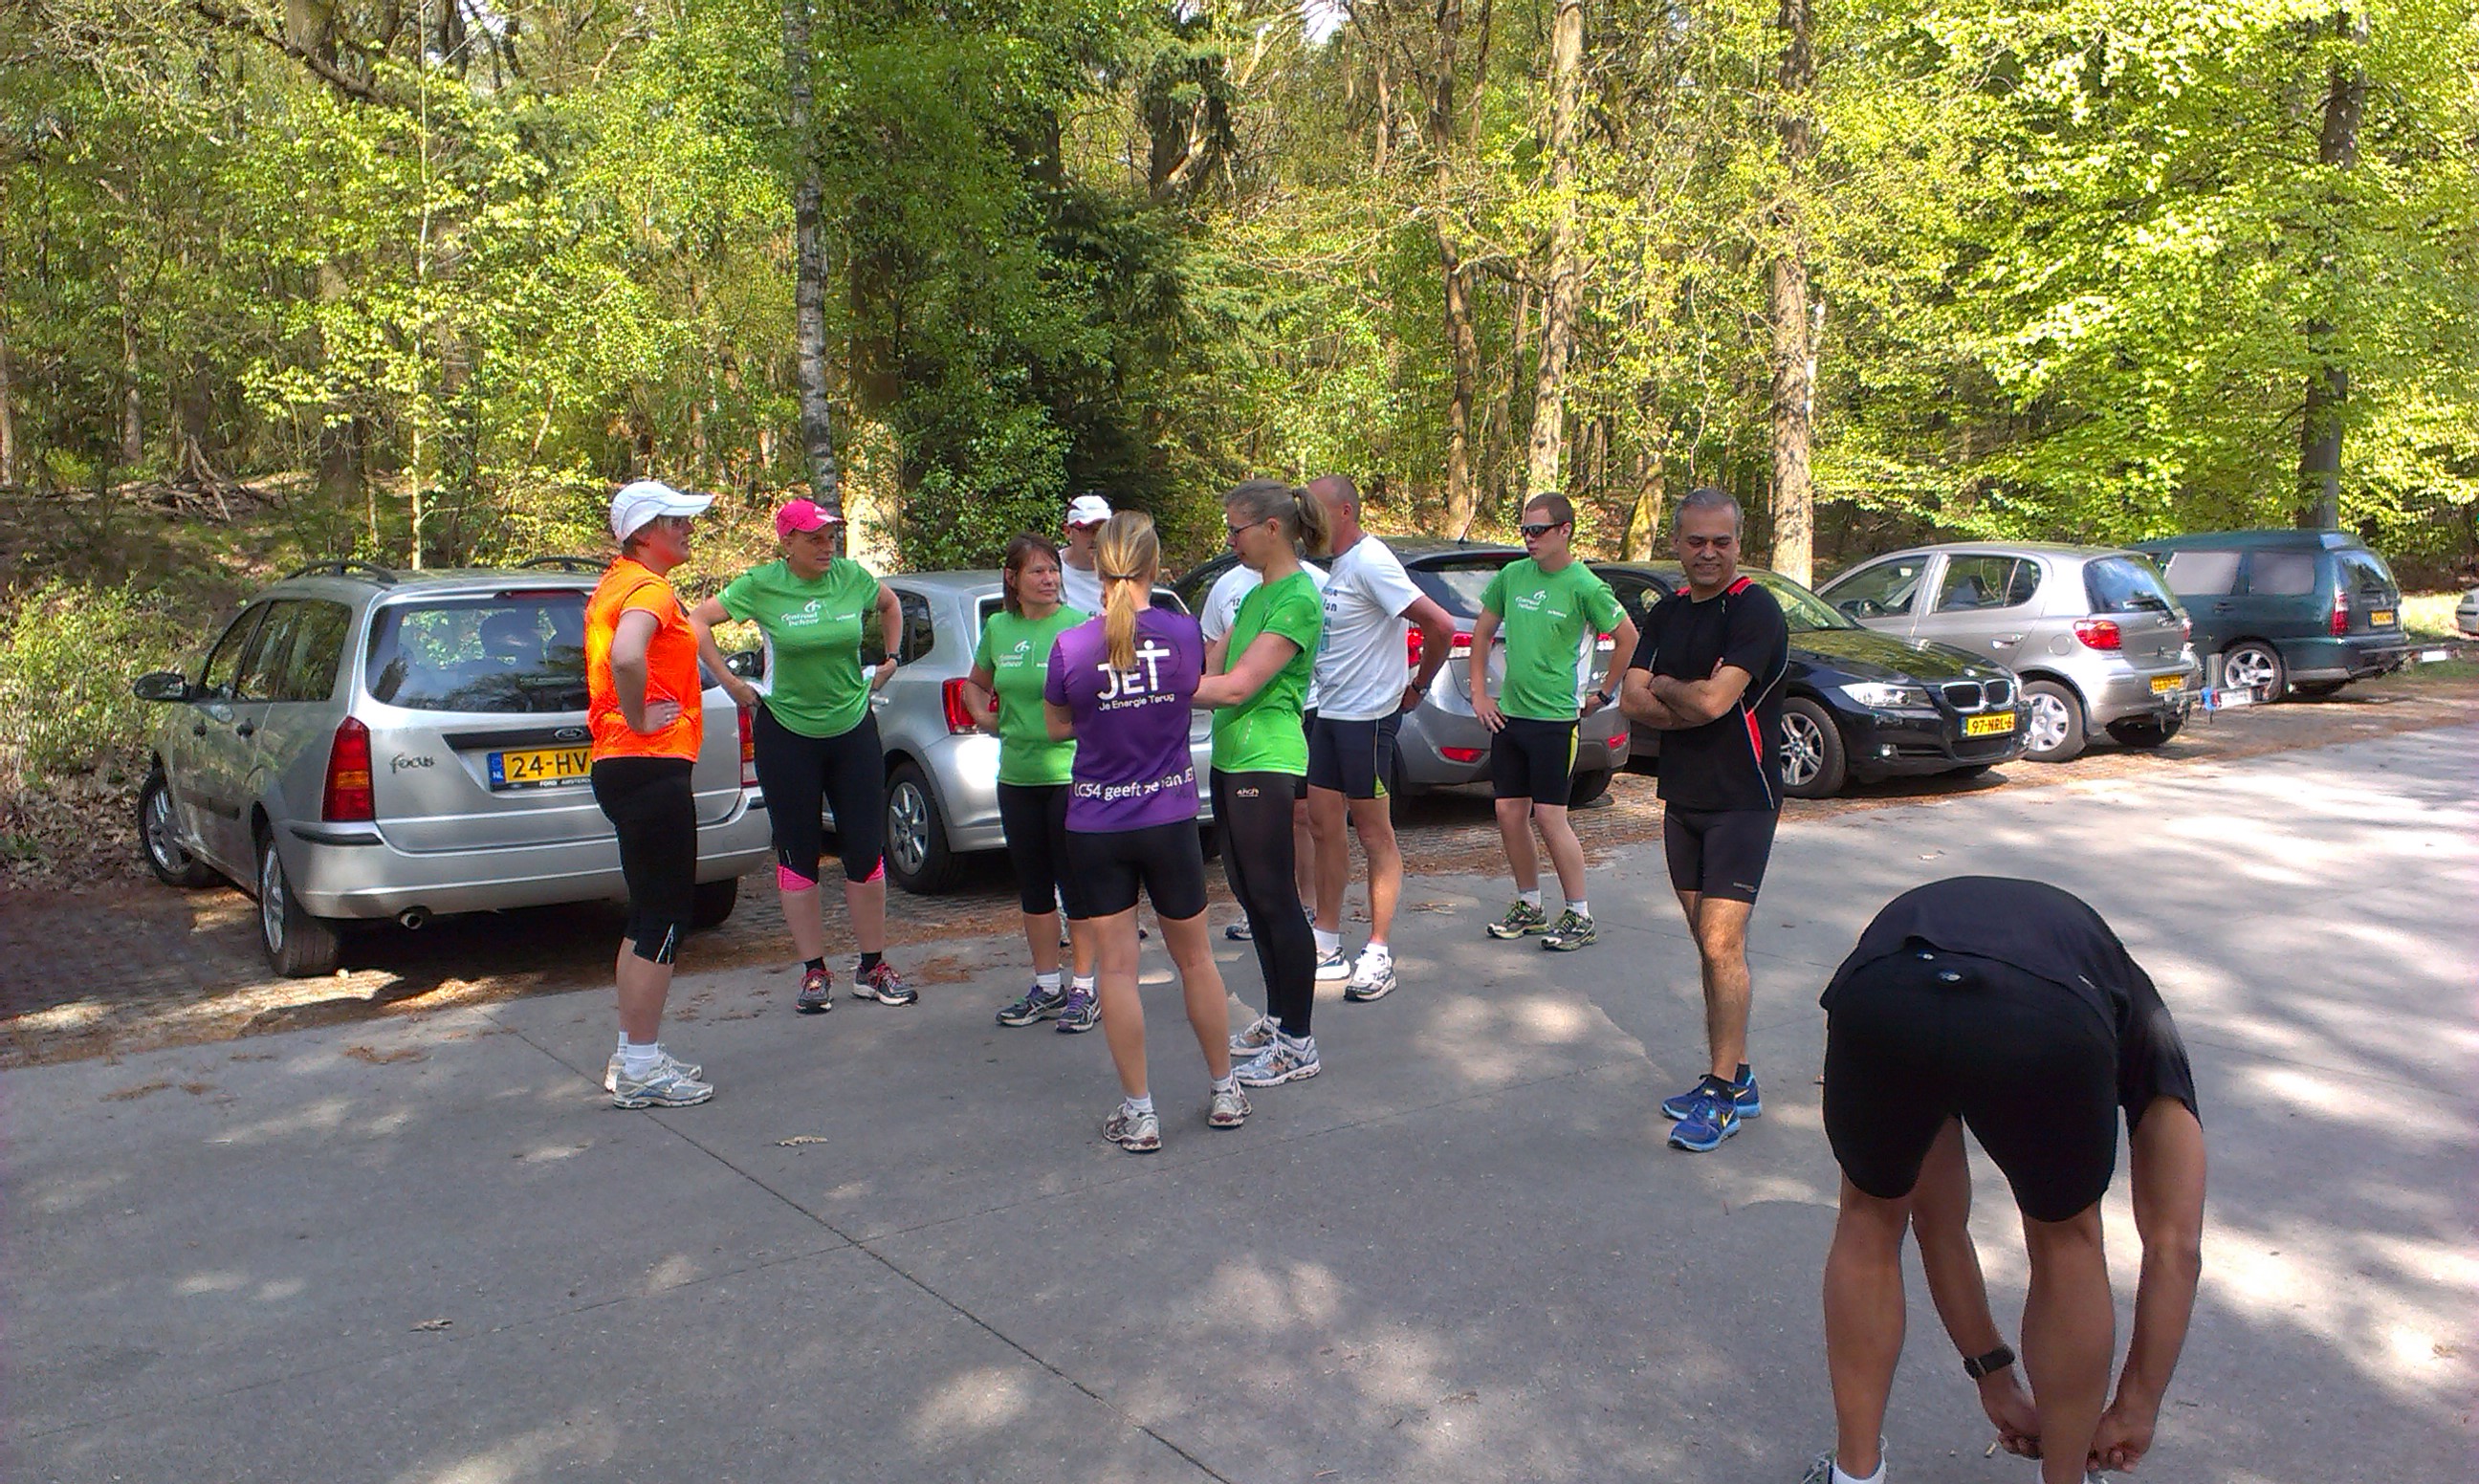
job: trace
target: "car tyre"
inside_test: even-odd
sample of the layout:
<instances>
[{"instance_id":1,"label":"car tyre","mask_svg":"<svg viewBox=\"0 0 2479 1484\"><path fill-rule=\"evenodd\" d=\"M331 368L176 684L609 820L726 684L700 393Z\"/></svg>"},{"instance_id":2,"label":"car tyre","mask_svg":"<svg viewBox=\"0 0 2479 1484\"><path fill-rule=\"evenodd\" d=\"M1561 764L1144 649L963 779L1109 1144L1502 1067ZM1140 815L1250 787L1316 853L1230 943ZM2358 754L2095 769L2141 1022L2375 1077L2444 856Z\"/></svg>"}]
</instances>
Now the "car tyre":
<instances>
[{"instance_id":1,"label":"car tyre","mask_svg":"<svg viewBox=\"0 0 2479 1484\"><path fill-rule=\"evenodd\" d=\"M2106 730L2113 740L2128 748L2147 750L2160 747L2177 735L2183 727L2184 718L2170 717L2165 719L2146 718L2131 718L2109 723Z\"/></svg>"},{"instance_id":2,"label":"car tyre","mask_svg":"<svg viewBox=\"0 0 2479 1484\"><path fill-rule=\"evenodd\" d=\"M214 871L183 849L174 836L167 780L160 764L152 769L141 788L137 805L137 820L141 852L153 875L167 885L191 888L205 887L216 880Z\"/></svg>"},{"instance_id":3,"label":"car tyre","mask_svg":"<svg viewBox=\"0 0 2479 1484\"><path fill-rule=\"evenodd\" d=\"M739 884L738 878L728 878L720 881L698 883L695 888L691 924L692 930L703 931L718 927L728 920L736 906Z\"/></svg>"},{"instance_id":4,"label":"car tyre","mask_svg":"<svg viewBox=\"0 0 2479 1484\"><path fill-rule=\"evenodd\" d=\"M885 798L886 870L897 884L909 893L925 895L942 892L954 884L960 867L950 845L942 811L927 777L918 765L908 760L898 764L888 778Z\"/></svg>"},{"instance_id":5,"label":"car tyre","mask_svg":"<svg viewBox=\"0 0 2479 1484\"><path fill-rule=\"evenodd\" d=\"M1602 797L1610 787L1614 770L1599 769L1576 774L1572 780L1569 806L1571 809L1582 808Z\"/></svg>"},{"instance_id":6,"label":"car tyre","mask_svg":"<svg viewBox=\"0 0 2479 1484\"><path fill-rule=\"evenodd\" d=\"M2323 698L2337 694L2349 682L2345 680L2297 681L2289 687L2294 695L2304 698Z\"/></svg>"},{"instance_id":7,"label":"car tyre","mask_svg":"<svg viewBox=\"0 0 2479 1484\"><path fill-rule=\"evenodd\" d=\"M2224 651L2223 685L2236 688L2250 688L2260 691L2265 703L2278 702L2287 693L2286 666L2277 649L2266 641L2247 639L2234 643Z\"/></svg>"},{"instance_id":8,"label":"car tyre","mask_svg":"<svg viewBox=\"0 0 2479 1484\"><path fill-rule=\"evenodd\" d=\"M1781 761L1784 793L1794 798L1826 799L1839 792L1849 778L1847 752L1839 729L1828 712L1817 703L1804 697L1793 697L1783 702Z\"/></svg>"},{"instance_id":9,"label":"car tyre","mask_svg":"<svg viewBox=\"0 0 2479 1484\"><path fill-rule=\"evenodd\" d=\"M2024 755L2031 760L2045 763L2063 763L2081 755L2086 744L2085 721L2082 700L2071 688L2056 680L2039 679L2027 682L2022 689L2028 712L2026 729L2030 744Z\"/></svg>"},{"instance_id":10,"label":"car tyre","mask_svg":"<svg viewBox=\"0 0 2479 1484\"><path fill-rule=\"evenodd\" d=\"M272 970L287 979L319 977L335 972L341 953L341 934L336 924L311 915L293 892L272 836L262 832L258 841L257 888L262 943Z\"/></svg>"}]
</instances>

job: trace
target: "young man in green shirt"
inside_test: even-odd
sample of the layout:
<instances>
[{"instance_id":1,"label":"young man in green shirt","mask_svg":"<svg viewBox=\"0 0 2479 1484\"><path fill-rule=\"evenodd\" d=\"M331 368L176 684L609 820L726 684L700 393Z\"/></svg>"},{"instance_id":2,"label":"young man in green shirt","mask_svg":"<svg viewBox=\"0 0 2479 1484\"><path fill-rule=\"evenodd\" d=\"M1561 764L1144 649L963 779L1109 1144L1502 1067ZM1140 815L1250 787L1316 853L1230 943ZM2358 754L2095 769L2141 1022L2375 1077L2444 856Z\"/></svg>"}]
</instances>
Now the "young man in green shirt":
<instances>
[{"instance_id":1,"label":"young man in green shirt","mask_svg":"<svg viewBox=\"0 0 2479 1484\"><path fill-rule=\"evenodd\" d=\"M1470 679L1475 714L1493 733L1491 759L1496 816L1517 889L1516 901L1489 932L1501 939L1540 934L1546 950L1572 951L1595 941L1580 845L1568 819L1579 719L1611 703L1605 690L1587 695L1598 634L1615 634L1614 655L1633 652L1637 630L1603 581L1572 554L1572 506L1563 496L1538 494L1525 504L1521 530L1528 555L1499 570L1484 592L1471 641ZM1537 827L1561 884L1565 909L1553 925L1542 906L1533 830ZM1501 628L1505 639L1505 680L1499 696L1488 693L1488 659Z\"/></svg>"}]
</instances>

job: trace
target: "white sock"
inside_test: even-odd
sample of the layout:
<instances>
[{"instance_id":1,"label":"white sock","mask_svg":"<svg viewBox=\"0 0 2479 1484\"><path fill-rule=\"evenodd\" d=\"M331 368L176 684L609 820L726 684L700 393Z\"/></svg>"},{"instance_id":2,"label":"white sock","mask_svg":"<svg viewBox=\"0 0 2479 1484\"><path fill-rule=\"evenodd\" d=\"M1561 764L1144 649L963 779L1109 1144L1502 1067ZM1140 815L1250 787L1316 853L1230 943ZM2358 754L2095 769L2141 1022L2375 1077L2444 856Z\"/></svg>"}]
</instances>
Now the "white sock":
<instances>
[{"instance_id":1,"label":"white sock","mask_svg":"<svg viewBox=\"0 0 2479 1484\"><path fill-rule=\"evenodd\" d=\"M1036 972L1035 979L1035 985L1043 990L1054 994L1059 991L1061 985L1061 971L1054 970L1046 972Z\"/></svg>"},{"instance_id":2,"label":"white sock","mask_svg":"<svg viewBox=\"0 0 2479 1484\"><path fill-rule=\"evenodd\" d=\"M1518 891L1516 895L1518 901L1526 906L1537 908L1542 906L1542 891L1537 888Z\"/></svg>"},{"instance_id":3,"label":"white sock","mask_svg":"<svg viewBox=\"0 0 2479 1484\"><path fill-rule=\"evenodd\" d=\"M1849 1473L1836 1463L1831 1470L1832 1484L1879 1484L1885 1473L1884 1462L1880 1453L1879 1465L1875 1472L1864 1477Z\"/></svg>"},{"instance_id":4,"label":"white sock","mask_svg":"<svg viewBox=\"0 0 2479 1484\"><path fill-rule=\"evenodd\" d=\"M1391 949L1386 942L1373 940L1367 944L1361 957L1362 962L1391 962Z\"/></svg>"},{"instance_id":5,"label":"white sock","mask_svg":"<svg viewBox=\"0 0 2479 1484\"><path fill-rule=\"evenodd\" d=\"M1096 990L1096 980L1094 975L1073 975L1071 979L1071 988L1090 994Z\"/></svg>"},{"instance_id":6,"label":"white sock","mask_svg":"<svg viewBox=\"0 0 2479 1484\"><path fill-rule=\"evenodd\" d=\"M652 1072L660 1063L662 1049L659 1040L637 1044L624 1036L620 1049L623 1074L631 1077L642 1077Z\"/></svg>"},{"instance_id":7,"label":"white sock","mask_svg":"<svg viewBox=\"0 0 2479 1484\"><path fill-rule=\"evenodd\" d=\"M1571 910L1580 917L1590 918L1592 914L1588 901L1584 899L1574 899L1566 903L1567 909Z\"/></svg>"},{"instance_id":8,"label":"white sock","mask_svg":"<svg viewBox=\"0 0 2479 1484\"><path fill-rule=\"evenodd\" d=\"M1292 1036L1287 1032L1277 1032L1278 1042L1295 1051L1314 1049L1314 1036Z\"/></svg>"},{"instance_id":9,"label":"white sock","mask_svg":"<svg viewBox=\"0 0 2479 1484\"><path fill-rule=\"evenodd\" d=\"M1153 1100L1149 1093L1140 1097L1123 1097L1123 1109L1133 1114L1152 1113L1155 1110Z\"/></svg>"},{"instance_id":10,"label":"white sock","mask_svg":"<svg viewBox=\"0 0 2479 1484\"><path fill-rule=\"evenodd\" d=\"M1215 1094L1225 1093L1233 1090L1237 1087L1236 1073L1212 1081L1212 1092Z\"/></svg>"},{"instance_id":11,"label":"white sock","mask_svg":"<svg viewBox=\"0 0 2479 1484\"><path fill-rule=\"evenodd\" d=\"M628 1045L628 1039L626 1033L622 1032L618 1036L614 1054L624 1057Z\"/></svg>"},{"instance_id":12,"label":"white sock","mask_svg":"<svg viewBox=\"0 0 2479 1484\"><path fill-rule=\"evenodd\" d=\"M1335 932L1313 928L1313 934L1317 954L1321 959L1339 953L1342 945L1342 937L1339 931Z\"/></svg>"}]
</instances>

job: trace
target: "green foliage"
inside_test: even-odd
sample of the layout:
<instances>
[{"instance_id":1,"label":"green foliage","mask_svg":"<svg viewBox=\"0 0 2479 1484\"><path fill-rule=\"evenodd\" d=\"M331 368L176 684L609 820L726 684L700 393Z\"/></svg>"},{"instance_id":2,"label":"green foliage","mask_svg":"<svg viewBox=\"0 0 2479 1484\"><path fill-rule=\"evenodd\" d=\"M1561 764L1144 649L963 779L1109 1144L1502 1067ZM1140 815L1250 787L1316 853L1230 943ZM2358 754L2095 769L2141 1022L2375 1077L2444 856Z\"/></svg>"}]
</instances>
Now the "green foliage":
<instances>
[{"instance_id":1,"label":"green foliage","mask_svg":"<svg viewBox=\"0 0 2479 1484\"><path fill-rule=\"evenodd\" d=\"M129 685L141 673L177 666L184 638L161 600L136 586L98 587L52 579L19 597L13 612L0 616L0 767L29 780L105 772L132 773L142 762L150 724L159 711L132 696Z\"/></svg>"}]
</instances>

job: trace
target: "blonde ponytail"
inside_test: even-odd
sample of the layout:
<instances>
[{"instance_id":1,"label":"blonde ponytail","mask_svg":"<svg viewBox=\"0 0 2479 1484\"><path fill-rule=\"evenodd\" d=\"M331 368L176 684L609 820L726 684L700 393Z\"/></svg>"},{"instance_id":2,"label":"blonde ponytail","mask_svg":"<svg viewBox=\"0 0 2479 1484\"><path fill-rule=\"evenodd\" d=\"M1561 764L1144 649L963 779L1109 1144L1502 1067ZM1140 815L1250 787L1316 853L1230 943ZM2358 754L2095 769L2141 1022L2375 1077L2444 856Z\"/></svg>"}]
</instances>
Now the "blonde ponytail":
<instances>
[{"instance_id":1,"label":"blonde ponytail","mask_svg":"<svg viewBox=\"0 0 2479 1484\"><path fill-rule=\"evenodd\" d=\"M1295 488L1291 491L1295 506L1294 515L1295 538L1306 555L1320 556L1328 554L1332 536L1331 515L1323 500L1308 488Z\"/></svg>"},{"instance_id":2,"label":"blonde ponytail","mask_svg":"<svg viewBox=\"0 0 2479 1484\"><path fill-rule=\"evenodd\" d=\"M1136 665L1136 630L1141 597L1148 596L1160 564L1160 540L1150 516L1137 512L1120 512L1111 517L1101 527L1095 542L1095 560L1102 586L1108 662L1113 670L1128 671Z\"/></svg>"}]
</instances>

